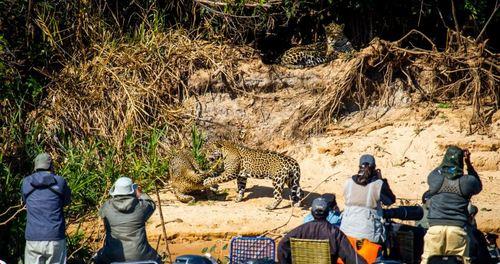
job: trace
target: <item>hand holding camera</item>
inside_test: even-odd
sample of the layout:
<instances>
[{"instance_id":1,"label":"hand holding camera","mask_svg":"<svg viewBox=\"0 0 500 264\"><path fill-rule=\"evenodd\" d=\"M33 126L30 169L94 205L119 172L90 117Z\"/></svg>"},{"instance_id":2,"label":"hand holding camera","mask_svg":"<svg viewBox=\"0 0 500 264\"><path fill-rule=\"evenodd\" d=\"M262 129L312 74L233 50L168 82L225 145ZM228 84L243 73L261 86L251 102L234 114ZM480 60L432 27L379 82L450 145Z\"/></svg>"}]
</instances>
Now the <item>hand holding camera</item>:
<instances>
[{"instance_id":1,"label":"hand holding camera","mask_svg":"<svg viewBox=\"0 0 500 264\"><path fill-rule=\"evenodd\" d=\"M469 150L468 149L465 149L463 150L464 154L464 160L468 167L471 164L470 157L471 154Z\"/></svg>"},{"instance_id":2,"label":"hand holding camera","mask_svg":"<svg viewBox=\"0 0 500 264\"><path fill-rule=\"evenodd\" d=\"M142 194L142 187L138 185L137 184L135 194L137 198L140 198Z\"/></svg>"}]
</instances>

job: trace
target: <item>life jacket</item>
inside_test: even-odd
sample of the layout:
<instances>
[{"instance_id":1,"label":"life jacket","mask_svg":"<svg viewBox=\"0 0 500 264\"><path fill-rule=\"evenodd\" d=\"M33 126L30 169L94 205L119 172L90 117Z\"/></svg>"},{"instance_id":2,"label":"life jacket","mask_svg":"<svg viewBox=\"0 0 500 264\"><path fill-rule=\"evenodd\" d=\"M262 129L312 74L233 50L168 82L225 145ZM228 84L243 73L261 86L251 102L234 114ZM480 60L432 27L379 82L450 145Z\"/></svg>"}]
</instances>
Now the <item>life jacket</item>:
<instances>
[{"instance_id":1,"label":"life jacket","mask_svg":"<svg viewBox=\"0 0 500 264\"><path fill-rule=\"evenodd\" d=\"M378 244L372 242L366 239L362 239L360 240L352 237L346 236L353 247L357 253L359 255L368 263L366 264L371 264L376 262L377 258L381 253L382 251L382 246ZM344 263L340 258L337 260L337 264L344 264Z\"/></svg>"}]
</instances>

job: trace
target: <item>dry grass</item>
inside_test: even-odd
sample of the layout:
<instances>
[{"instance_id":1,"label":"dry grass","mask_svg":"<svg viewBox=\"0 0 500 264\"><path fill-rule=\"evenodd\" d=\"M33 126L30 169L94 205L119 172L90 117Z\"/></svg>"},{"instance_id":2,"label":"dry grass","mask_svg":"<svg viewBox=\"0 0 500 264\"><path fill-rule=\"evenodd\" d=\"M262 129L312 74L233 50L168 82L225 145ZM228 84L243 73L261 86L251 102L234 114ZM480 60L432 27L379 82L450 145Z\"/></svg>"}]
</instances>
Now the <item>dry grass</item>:
<instances>
[{"instance_id":1,"label":"dry grass","mask_svg":"<svg viewBox=\"0 0 500 264\"><path fill-rule=\"evenodd\" d=\"M358 109L365 109L370 106L385 106L390 105L389 98L397 92L397 85L393 85L396 77L403 78L406 86L410 88L408 92L420 94L419 100L424 101L440 102L454 100L465 100L474 106L475 111L469 125L470 133L487 131L487 124L493 113L499 109L500 101L500 91L498 87L499 75L499 56L485 49L485 43L477 43L453 32L449 32L447 45L444 51L437 51L436 46L423 34L414 30L398 41L392 42L376 39L371 42L370 46L364 49L348 62L337 68L335 72L323 87L321 94L315 103L303 110L301 121L305 123L301 130L308 132L323 128L341 113L345 108L347 104L356 104ZM410 37L417 35L426 38L429 42L432 48L428 50L419 48L403 48L403 43Z\"/></svg>"},{"instance_id":2,"label":"dry grass","mask_svg":"<svg viewBox=\"0 0 500 264\"><path fill-rule=\"evenodd\" d=\"M500 97L498 86L498 56L484 49L484 43L475 43L462 39L467 46L459 45L455 33L450 32L449 42L444 52L435 49L403 48L408 38L416 35L425 37L414 31L395 43L377 39L349 60L335 62L322 67L300 70L291 70L280 67L267 66L253 60L251 50L194 39L183 31L173 30L166 33L146 33L137 41L109 42L92 47L92 59L67 66L51 87L46 101L49 105L42 115L46 130L51 139L54 132L62 129L79 138L96 137L104 139L119 148L129 130L138 135L154 128L167 127L167 139L180 140L199 113L191 113L179 107L185 98L209 92L259 92L264 87L273 86L271 90L289 86L303 86L308 88L313 98L312 102L304 103L290 121L291 126L305 133L319 131L354 105L359 109L365 109L370 106L392 106L391 98L402 89L407 93L420 96L418 100L440 102L458 99L465 99L475 106L475 114L470 123L471 133L483 130L487 125L488 117L498 109Z\"/></svg>"},{"instance_id":3,"label":"dry grass","mask_svg":"<svg viewBox=\"0 0 500 264\"><path fill-rule=\"evenodd\" d=\"M188 79L193 72L200 69L208 69L222 73L231 72L238 60L244 56L242 49L221 45L215 45L205 41L190 38L186 31L174 30L167 33L148 33L136 41L125 41L118 43L108 42L101 45L95 45L92 49L93 57L89 60L67 66L49 89L48 107L41 115L50 135L58 129L63 129L78 137L97 136L110 141L116 146L120 146L129 129L137 133L156 127L168 126L170 133L189 123L189 117L181 115L178 106L183 99L198 92L189 89ZM225 89L232 89L229 84Z\"/></svg>"}]
</instances>

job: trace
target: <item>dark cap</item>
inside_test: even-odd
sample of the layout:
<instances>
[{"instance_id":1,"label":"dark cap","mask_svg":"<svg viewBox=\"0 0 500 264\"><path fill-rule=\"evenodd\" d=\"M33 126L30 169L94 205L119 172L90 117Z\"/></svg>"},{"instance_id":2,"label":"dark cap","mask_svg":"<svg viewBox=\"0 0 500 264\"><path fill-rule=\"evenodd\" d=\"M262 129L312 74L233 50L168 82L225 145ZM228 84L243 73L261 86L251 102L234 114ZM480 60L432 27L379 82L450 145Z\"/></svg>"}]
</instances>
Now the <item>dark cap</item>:
<instances>
[{"instance_id":1,"label":"dark cap","mask_svg":"<svg viewBox=\"0 0 500 264\"><path fill-rule=\"evenodd\" d=\"M324 198L320 197L313 200L311 207L311 213L315 219L322 218L326 218L328 211L329 210L327 201Z\"/></svg>"},{"instance_id":2,"label":"dark cap","mask_svg":"<svg viewBox=\"0 0 500 264\"><path fill-rule=\"evenodd\" d=\"M361 166L366 163L370 166L373 167L375 167L376 166L375 159L372 155L368 154L365 154L360 157L359 166Z\"/></svg>"},{"instance_id":3,"label":"dark cap","mask_svg":"<svg viewBox=\"0 0 500 264\"><path fill-rule=\"evenodd\" d=\"M326 193L322 195L321 194L321 198L325 199L325 200L327 203L329 208L332 208L337 205L336 198L335 194L330 193Z\"/></svg>"}]
</instances>

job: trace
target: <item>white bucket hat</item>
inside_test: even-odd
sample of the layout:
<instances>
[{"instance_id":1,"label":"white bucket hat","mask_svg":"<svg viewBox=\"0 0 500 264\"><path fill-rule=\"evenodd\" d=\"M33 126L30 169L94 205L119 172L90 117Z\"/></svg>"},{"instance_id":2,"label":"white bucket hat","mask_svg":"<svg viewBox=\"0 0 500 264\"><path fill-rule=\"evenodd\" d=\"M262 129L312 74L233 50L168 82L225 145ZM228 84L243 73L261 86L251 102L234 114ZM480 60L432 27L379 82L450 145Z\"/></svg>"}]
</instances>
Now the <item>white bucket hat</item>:
<instances>
[{"instance_id":1,"label":"white bucket hat","mask_svg":"<svg viewBox=\"0 0 500 264\"><path fill-rule=\"evenodd\" d=\"M137 187L130 178L126 177L120 177L120 178L116 180L113 186L110 191L110 195L112 196L123 195L128 195L132 194L136 191Z\"/></svg>"}]
</instances>

